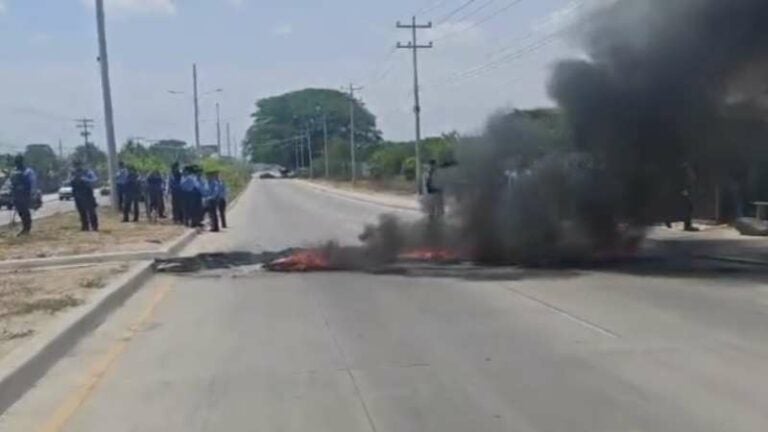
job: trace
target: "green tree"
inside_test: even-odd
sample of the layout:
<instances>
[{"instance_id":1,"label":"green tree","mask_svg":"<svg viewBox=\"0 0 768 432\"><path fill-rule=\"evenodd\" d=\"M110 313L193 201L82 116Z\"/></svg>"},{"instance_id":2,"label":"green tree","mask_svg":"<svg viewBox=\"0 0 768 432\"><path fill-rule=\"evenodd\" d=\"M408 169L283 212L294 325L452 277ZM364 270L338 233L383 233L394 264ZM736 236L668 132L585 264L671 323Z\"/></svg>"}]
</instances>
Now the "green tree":
<instances>
[{"instance_id":1,"label":"green tree","mask_svg":"<svg viewBox=\"0 0 768 432\"><path fill-rule=\"evenodd\" d=\"M92 143L87 144L76 147L71 157L72 160L80 161L86 165L95 168L106 167L107 161L107 156L105 152L101 150Z\"/></svg>"},{"instance_id":2,"label":"green tree","mask_svg":"<svg viewBox=\"0 0 768 432\"><path fill-rule=\"evenodd\" d=\"M191 163L195 158L194 152L188 147L186 142L174 139L167 139L158 141L147 148L150 155L158 159L168 166L175 162L182 164L182 165Z\"/></svg>"},{"instance_id":3,"label":"green tree","mask_svg":"<svg viewBox=\"0 0 768 432\"><path fill-rule=\"evenodd\" d=\"M49 193L57 190L62 179L62 165L52 147L46 144L31 144L26 147L24 154L25 163L30 167L34 169L37 174L39 188L45 193Z\"/></svg>"},{"instance_id":4,"label":"green tree","mask_svg":"<svg viewBox=\"0 0 768 432\"><path fill-rule=\"evenodd\" d=\"M254 120L245 137L244 147L252 162L275 164L291 167L297 165L292 139L309 131L313 142L312 156L316 158L323 153L323 118L326 122L329 141L349 140L349 125L350 103L349 96L341 91L322 89L306 89L261 100L256 104L257 111L252 115ZM354 104L355 116L355 130L358 147L362 150L381 141L381 133L376 127L376 117L366 109L362 102L355 100Z\"/></svg>"}]
</instances>

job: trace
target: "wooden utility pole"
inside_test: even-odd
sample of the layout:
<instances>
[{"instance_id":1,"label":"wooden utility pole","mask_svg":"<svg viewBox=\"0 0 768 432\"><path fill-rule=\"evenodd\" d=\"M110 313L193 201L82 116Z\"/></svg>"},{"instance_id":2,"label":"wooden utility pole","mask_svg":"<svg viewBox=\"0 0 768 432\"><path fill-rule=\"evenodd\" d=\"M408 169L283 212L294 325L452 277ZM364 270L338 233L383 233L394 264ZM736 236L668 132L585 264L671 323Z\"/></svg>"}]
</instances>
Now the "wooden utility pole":
<instances>
[{"instance_id":1,"label":"wooden utility pole","mask_svg":"<svg viewBox=\"0 0 768 432\"><path fill-rule=\"evenodd\" d=\"M417 29L427 29L432 28L432 23L422 24L417 24L415 15L413 16L411 24L404 25L397 21L397 28L402 29L410 29L412 32L412 40L406 44L397 42L397 49L412 49L413 63L414 93L415 135L416 178L417 191L420 195L422 192L422 181L421 142L421 122L420 115L421 111L419 91L418 66L418 49L429 49L434 47L432 42L425 45L419 45L417 41Z\"/></svg>"},{"instance_id":2,"label":"wooden utility pole","mask_svg":"<svg viewBox=\"0 0 768 432\"><path fill-rule=\"evenodd\" d=\"M362 87L356 87L350 82L349 89L350 111L350 147L351 169L350 168L351 176L351 181L354 185L357 179L356 166L356 154L355 131L355 106L356 102L354 94L355 92L363 89Z\"/></svg>"}]
</instances>

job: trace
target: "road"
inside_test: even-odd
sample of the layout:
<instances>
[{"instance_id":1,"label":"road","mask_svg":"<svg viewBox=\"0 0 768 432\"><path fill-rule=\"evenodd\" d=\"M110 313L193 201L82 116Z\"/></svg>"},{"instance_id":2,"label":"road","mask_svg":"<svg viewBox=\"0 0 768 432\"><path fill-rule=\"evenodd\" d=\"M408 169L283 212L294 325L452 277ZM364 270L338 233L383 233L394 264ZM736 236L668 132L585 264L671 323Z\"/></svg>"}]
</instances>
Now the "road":
<instances>
[{"instance_id":1,"label":"road","mask_svg":"<svg viewBox=\"0 0 768 432\"><path fill-rule=\"evenodd\" d=\"M534 271L485 281L343 273L293 275L257 273L223 276L157 277L47 374L35 387L0 419L0 431L95 432L162 431L303 431L321 432L530 431L555 432L766 431L768 425L768 287L758 279L706 274L669 275L616 270L610 271ZM230 216L232 227L223 235L205 234L194 243L192 250L274 249L334 239L352 243L364 222L375 220L384 208L326 194L290 181L255 181Z\"/></svg>"},{"instance_id":2,"label":"road","mask_svg":"<svg viewBox=\"0 0 768 432\"><path fill-rule=\"evenodd\" d=\"M33 220L42 218L65 212L75 211L75 206L74 201L59 201L58 194L47 194L43 196L43 205L39 210L32 212ZM0 210L0 226L6 225L10 222L14 212L4 208ZM108 203L110 197L102 197L97 192L97 199L100 204L104 205ZM14 218L18 223L18 215Z\"/></svg>"}]
</instances>

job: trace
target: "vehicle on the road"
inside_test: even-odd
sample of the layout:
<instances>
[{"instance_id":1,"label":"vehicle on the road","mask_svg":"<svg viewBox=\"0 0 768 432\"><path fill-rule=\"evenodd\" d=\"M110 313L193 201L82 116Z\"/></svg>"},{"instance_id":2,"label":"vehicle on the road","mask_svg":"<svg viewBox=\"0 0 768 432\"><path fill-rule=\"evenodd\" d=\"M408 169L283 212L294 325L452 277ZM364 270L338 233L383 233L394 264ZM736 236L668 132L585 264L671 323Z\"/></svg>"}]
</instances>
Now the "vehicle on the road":
<instances>
[{"instance_id":1,"label":"vehicle on the road","mask_svg":"<svg viewBox=\"0 0 768 432\"><path fill-rule=\"evenodd\" d=\"M58 199L61 201L69 200L73 199L73 190L70 184L62 184L58 191Z\"/></svg>"},{"instance_id":2,"label":"vehicle on the road","mask_svg":"<svg viewBox=\"0 0 768 432\"><path fill-rule=\"evenodd\" d=\"M11 191L11 181L6 181L0 188L0 209L5 208L8 210L12 210L14 206ZM43 204L42 195L41 191L39 189L33 192L32 209L37 210L41 208Z\"/></svg>"},{"instance_id":3,"label":"vehicle on the road","mask_svg":"<svg viewBox=\"0 0 768 432\"><path fill-rule=\"evenodd\" d=\"M274 179L278 178L274 173L270 172L264 172L259 175L259 179Z\"/></svg>"}]
</instances>

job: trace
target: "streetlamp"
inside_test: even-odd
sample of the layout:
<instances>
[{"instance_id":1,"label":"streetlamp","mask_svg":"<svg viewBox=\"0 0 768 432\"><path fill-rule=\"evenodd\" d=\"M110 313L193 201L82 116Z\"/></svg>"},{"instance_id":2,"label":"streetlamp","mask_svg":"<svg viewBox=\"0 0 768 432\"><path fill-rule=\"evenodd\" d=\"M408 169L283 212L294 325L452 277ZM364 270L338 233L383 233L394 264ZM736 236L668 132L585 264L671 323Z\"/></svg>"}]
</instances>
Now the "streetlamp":
<instances>
[{"instance_id":1,"label":"streetlamp","mask_svg":"<svg viewBox=\"0 0 768 432\"><path fill-rule=\"evenodd\" d=\"M329 177L329 159L328 146L327 123L327 114L321 109L320 105L316 105L315 110L319 115L322 111L323 127L324 149L325 178L328 179Z\"/></svg>"}]
</instances>

